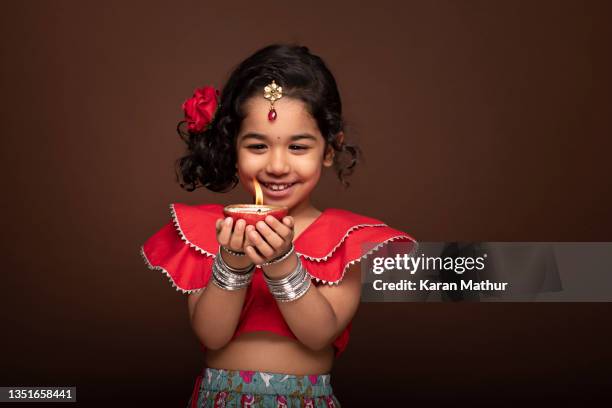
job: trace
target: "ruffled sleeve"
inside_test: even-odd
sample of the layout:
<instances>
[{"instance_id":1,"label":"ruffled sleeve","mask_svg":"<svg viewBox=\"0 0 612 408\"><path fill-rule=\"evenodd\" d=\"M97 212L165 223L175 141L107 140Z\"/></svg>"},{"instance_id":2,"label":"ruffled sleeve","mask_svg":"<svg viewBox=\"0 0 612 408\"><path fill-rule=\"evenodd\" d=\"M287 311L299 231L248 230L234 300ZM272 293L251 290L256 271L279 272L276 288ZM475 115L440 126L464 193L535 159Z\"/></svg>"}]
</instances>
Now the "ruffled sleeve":
<instances>
[{"instance_id":1,"label":"ruffled sleeve","mask_svg":"<svg viewBox=\"0 0 612 408\"><path fill-rule=\"evenodd\" d=\"M223 217L222 206L218 205L211 205L191 206L183 204L172 204L170 207L172 220L165 225L148 239L141 247L141 254L149 268L160 271L166 275L175 289L184 293L193 293L206 287L210 279L214 257L218 250L214 226L216 219Z\"/></svg>"},{"instance_id":2,"label":"ruffled sleeve","mask_svg":"<svg viewBox=\"0 0 612 408\"><path fill-rule=\"evenodd\" d=\"M402 242L407 243L403 248L407 249L411 255L415 253L418 245L415 239L408 234L390 227L382 221L339 209L326 209L294 242L296 251L300 257L304 266L317 285L323 284L336 285L340 283L350 266L364 259L391 242ZM342 354L346 348L349 341L352 324L352 320L333 342L336 357Z\"/></svg>"},{"instance_id":3,"label":"ruffled sleeve","mask_svg":"<svg viewBox=\"0 0 612 408\"><path fill-rule=\"evenodd\" d=\"M303 264L314 279L323 283L334 284L340 283L350 266L362 260L390 242L407 242L411 254L416 251L417 241L408 234L390 227L380 220L356 214L345 210L335 209L327 209L318 219L299 236L295 243L296 250L302 259Z\"/></svg>"}]
</instances>

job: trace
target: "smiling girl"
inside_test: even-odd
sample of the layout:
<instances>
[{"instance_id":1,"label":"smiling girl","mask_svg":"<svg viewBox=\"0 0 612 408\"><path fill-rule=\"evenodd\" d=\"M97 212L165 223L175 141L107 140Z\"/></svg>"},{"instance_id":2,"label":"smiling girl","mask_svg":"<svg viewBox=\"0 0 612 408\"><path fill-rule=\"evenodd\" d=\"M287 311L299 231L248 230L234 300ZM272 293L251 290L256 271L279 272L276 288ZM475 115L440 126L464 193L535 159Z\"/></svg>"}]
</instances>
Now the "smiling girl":
<instances>
[{"instance_id":1,"label":"smiling girl","mask_svg":"<svg viewBox=\"0 0 612 408\"><path fill-rule=\"evenodd\" d=\"M274 45L259 50L235 69L220 94L210 87L199 89L183 106L187 119L179 124L179 133L187 145L187 154L178 160L177 175L182 187L191 192L201 186L217 192L227 191L239 184L254 196L254 179L262 186L265 204L288 207L288 215L280 220L270 215L253 225L223 217L223 206L171 204L172 220L143 244L141 251L149 267L163 271L177 289L188 294L189 321L205 352L206 367L196 381L189 407L340 407L329 380L334 359L347 347L352 319L358 308L361 290L360 260L390 241L416 242L409 235L389 227L381 221L344 210L329 208L322 211L312 205L311 196L324 168L333 167L344 186L359 158L359 148L345 141L341 102L335 80L323 61L305 47Z\"/></svg>"}]
</instances>

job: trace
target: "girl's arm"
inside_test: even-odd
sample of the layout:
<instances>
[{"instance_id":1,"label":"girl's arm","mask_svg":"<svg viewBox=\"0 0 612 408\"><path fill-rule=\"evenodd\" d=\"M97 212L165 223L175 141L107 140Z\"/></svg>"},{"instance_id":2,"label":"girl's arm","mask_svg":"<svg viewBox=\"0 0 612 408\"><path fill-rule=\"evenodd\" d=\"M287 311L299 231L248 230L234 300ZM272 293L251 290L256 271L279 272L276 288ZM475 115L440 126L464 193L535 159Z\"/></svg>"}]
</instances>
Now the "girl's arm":
<instances>
[{"instance_id":1,"label":"girl's arm","mask_svg":"<svg viewBox=\"0 0 612 408\"><path fill-rule=\"evenodd\" d=\"M361 292L361 277L360 264L356 263L351 266L339 284L334 286L324 285L317 287L312 284L306 293L297 300L289 302L276 302L286 322L300 342L312 350L319 351L330 345L349 323L358 308ZM293 221L288 217L281 223L269 216L264 224L258 224L256 229L250 226L246 228L249 239L258 250L259 254L254 250L253 246L245 246L245 251L255 264L261 264L283 252L293 237ZM285 260L263 267L267 276L274 279L281 279L289 275L295 269L298 260L297 255L293 254Z\"/></svg>"},{"instance_id":2,"label":"girl's arm","mask_svg":"<svg viewBox=\"0 0 612 408\"><path fill-rule=\"evenodd\" d=\"M232 291L228 291L221 289L214 284L209 284L205 289L197 293L189 295L188 301L191 324L192 328L201 342L207 348L213 350L217 350L225 346L231 339L236 329L244 301L247 288Z\"/></svg>"},{"instance_id":3,"label":"girl's arm","mask_svg":"<svg viewBox=\"0 0 612 408\"><path fill-rule=\"evenodd\" d=\"M238 324L246 293L248 288L231 291L221 289L211 281L206 288L196 293L189 295L188 303L191 326L199 339L205 347L214 350L224 347L232 338ZM232 233L232 221L230 217L229 221L217 220L217 238L220 244L239 251L243 245L245 223L243 219L236 222L236 227ZM224 251L220 251L222 258L229 266L239 269L247 266L252 263L246 256L242 257L233 256Z\"/></svg>"},{"instance_id":4,"label":"girl's arm","mask_svg":"<svg viewBox=\"0 0 612 408\"><path fill-rule=\"evenodd\" d=\"M293 302L277 302L286 322L298 339L307 347L316 351L321 350L332 344L352 319L358 308L361 292L361 277L360 264L356 263L349 267L344 277L338 285L322 285L317 287L313 283L303 296ZM284 272L280 277L289 274ZM289 272L294 269L290 267Z\"/></svg>"}]
</instances>

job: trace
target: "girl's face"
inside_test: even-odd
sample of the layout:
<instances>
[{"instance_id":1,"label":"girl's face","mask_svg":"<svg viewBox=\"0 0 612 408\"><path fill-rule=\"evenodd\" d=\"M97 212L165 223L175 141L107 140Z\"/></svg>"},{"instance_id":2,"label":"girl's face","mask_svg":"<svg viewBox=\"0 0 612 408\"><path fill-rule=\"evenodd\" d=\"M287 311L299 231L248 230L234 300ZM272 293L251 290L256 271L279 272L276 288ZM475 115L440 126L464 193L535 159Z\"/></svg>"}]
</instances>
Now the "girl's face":
<instances>
[{"instance_id":1,"label":"girl's face","mask_svg":"<svg viewBox=\"0 0 612 408\"><path fill-rule=\"evenodd\" d=\"M329 167L333 164L333 150L330 146L324 156L325 143L314 118L310 115L302 101L285 97L275 102L276 120L271 122L267 119L271 103L262 96L249 99L245 106L247 115L242 122L237 139L237 167L239 179L244 188L254 196L253 178L257 179L261 185L264 196L264 204L288 206L290 210L305 208L310 204L310 195L320 178L322 166Z\"/></svg>"}]
</instances>

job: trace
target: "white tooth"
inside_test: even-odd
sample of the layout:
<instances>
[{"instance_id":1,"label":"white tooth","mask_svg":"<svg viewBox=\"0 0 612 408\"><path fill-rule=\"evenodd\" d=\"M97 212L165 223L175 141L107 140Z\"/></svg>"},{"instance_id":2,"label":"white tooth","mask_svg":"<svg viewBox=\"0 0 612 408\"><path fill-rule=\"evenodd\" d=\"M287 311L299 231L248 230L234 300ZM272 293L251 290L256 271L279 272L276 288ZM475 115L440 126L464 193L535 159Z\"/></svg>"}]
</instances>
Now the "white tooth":
<instances>
[{"instance_id":1,"label":"white tooth","mask_svg":"<svg viewBox=\"0 0 612 408\"><path fill-rule=\"evenodd\" d=\"M266 184L266 187L270 188L271 190L276 191L283 190L289 188L291 184Z\"/></svg>"}]
</instances>

